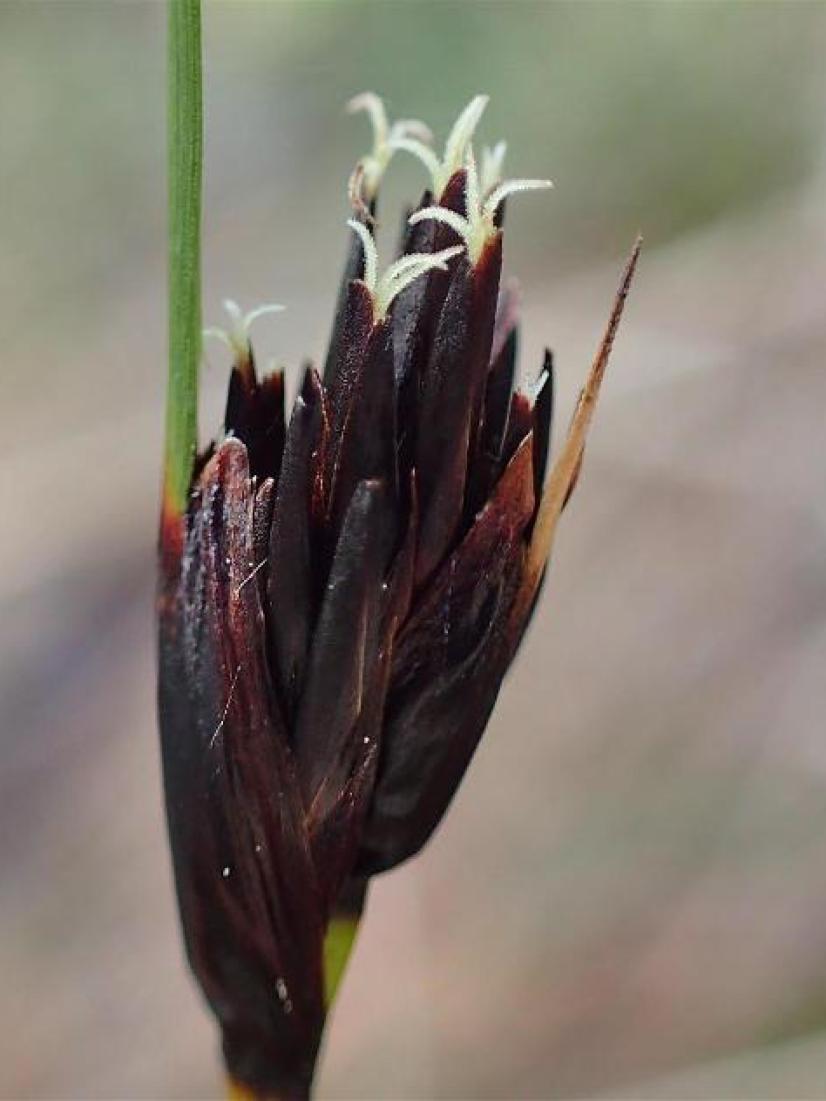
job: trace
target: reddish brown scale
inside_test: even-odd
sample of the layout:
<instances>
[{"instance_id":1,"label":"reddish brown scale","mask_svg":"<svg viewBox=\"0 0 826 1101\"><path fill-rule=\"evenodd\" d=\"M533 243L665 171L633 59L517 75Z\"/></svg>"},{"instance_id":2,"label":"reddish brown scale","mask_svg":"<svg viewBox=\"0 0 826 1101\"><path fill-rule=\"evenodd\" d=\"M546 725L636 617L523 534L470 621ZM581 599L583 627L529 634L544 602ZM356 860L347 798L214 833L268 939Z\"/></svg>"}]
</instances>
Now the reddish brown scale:
<instances>
[{"instance_id":1,"label":"reddish brown scale","mask_svg":"<svg viewBox=\"0 0 826 1101\"><path fill-rule=\"evenodd\" d=\"M374 741L365 742L363 738L353 748L353 755L356 759L349 776L342 787L334 788L332 783L326 781L309 813L308 826L312 840L312 852L315 863L325 868L324 891L325 906L330 910L337 902L357 856L361 833L374 781L378 754L378 743ZM387 661L377 663L376 675L381 676ZM377 704L370 710L377 710Z\"/></svg>"},{"instance_id":2,"label":"reddish brown scale","mask_svg":"<svg viewBox=\"0 0 826 1101\"><path fill-rule=\"evenodd\" d=\"M423 352L431 343L436 322L441 311L449 283L449 272L431 271L407 286L393 305L393 336L395 347L395 378L403 397L408 380L413 380L423 367ZM462 242L454 230L442 222L426 219L411 226L406 219L402 232L399 255L440 252ZM464 216L467 173L460 167L449 180L437 204ZM433 204L433 194L427 189L416 209L421 210ZM402 400L401 406L406 409L408 404Z\"/></svg>"},{"instance_id":3,"label":"reddish brown scale","mask_svg":"<svg viewBox=\"0 0 826 1101\"><path fill-rule=\"evenodd\" d=\"M259 596L263 599L266 591L270 533L275 493L275 481L271 478L266 478L255 491L252 507L252 539L254 564L243 584L256 584L259 590Z\"/></svg>"},{"instance_id":4,"label":"reddish brown scale","mask_svg":"<svg viewBox=\"0 0 826 1101\"><path fill-rule=\"evenodd\" d=\"M543 363L536 382L541 388L534 402L533 412L534 468L534 483L535 495L538 503L544 487L551 445L551 432L555 394L555 379L553 355L550 349L545 349Z\"/></svg>"},{"instance_id":5,"label":"reddish brown scale","mask_svg":"<svg viewBox=\"0 0 826 1101\"><path fill-rule=\"evenodd\" d=\"M324 427L320 385L313 371L307 371L303 388L294 405L287 436L281 477L276 491L269 535L267 592L270 651L275 682L289 720L293 719L301 693L313 625L319 601L316 563L314 559L313 495L314 487L312 457L321 449Z\"/></svg>"},{"instance_id":6,"label":"reddish brown scale","mask_svg":"<svg viewBox=\"0 0 826 1101\"><path fill-rule=\"evenodd\" d=\"M500 459L510 400L515 376L518 344L519 293L512 281L499 292L488 369L479 417L469 443L468 470L465 493L464 522L468 525L489 494L501 469Z\"/></svg>"},{"instance_id":7,"label":"reddish brown scale","mask_svg":"<svg viewBox=\"0 0 826 1101\"><path fill-rule=\"evenodd\" d=\"M330 515L330 536L335 541L340 530L343 517L358 482L367 479L380 479L395 499L398 485L396 413L396 390L394 376L393 335L390 321L385 318L375 324L370 335L358 376L353 382L349 411L341 431L338 460L334 477Z\"/></svg>"},{"instance_id":8,"label":"reddish brown scale","mask_svg":"<svg viewBox=\"0 0 826 1101\"><path fill-rule=\"evenodd\" d=\"M439 205L464 217L467 213L466 198L467 174L464 168L460 168L453 173L445 186L439 199ZM451 228L440 223L440 228L446 230L452 234Z\"/></svg>"},{"instance_id":9,"label":"reddish brown scale","mask_svg":"<svg viewBox=\"0 0 826 1101\"><path fill-rule=\"evenodd\" d=\"M473 378L473 388L467 396L471 405L470 428L468 446L468 465L478 453L480 435L483 428L484 419L487 372L492 358L493 341L498 313L499 291L502 262L502 234L498 230L495 235L486 242L481 255L475 266L477 284L477 295L485 299L488 312L476 332L477 346L474 356L484 358L484 371ZM491 297L494 304L490 311Z\"/></svg>"},{"instance_id":10,"label":"reddish brown scale","mask_svg":"<svg viewBox=\"0 0 826 1101\"><path fill-rule=\"evenodd\" d=\"M479 416L491 346L501 265L501 236L497 233L486 245L477 263L472 266L464 256L457 266L440 316L423 381L419 416L428 433L420 435L416 455L416 467L420 479L422 518L416 570L416 585L421 585L441 561L461 524L471 432Z\"/></svg>"},{"instance_id":11,"label":"reddish brown scale","mask_svg":"<svg viewBox=\"0 0 826 1101\"><path fill-rule=\"evenodd\" d=\"M393 333L394 372L397 398L396 407L399 465L401 469L409 469L413 463L417 430L417 410L420 381L432 333L431 317L434 310L427 305L428 295L435 302L440 284L434 278L444 273L430 272L408 285L397 297L391 306L390 317ZM405 224L400 255L419 253L433 254L434 246L436 223L428 219L413 225ZM431 194L426 191L419 209L430 204Z\"/></svg>"},{"instance_id":12,"label":"reddish brown scale","mask_svg":"<svg viewBox=\"0 0 826 1101\"><path fill-rule=\"evenodd\" d=\"M411 284L401 292L391 309L394 345L394 357L399 425L399 450L401 466L406 469L412 465L418 430L418 397L435 329L450 283L450 273L457 265L454 259L447 271L433 270ZM428 219L412 225L407 224L402 235L401 255L417 253L431 254L461 243L460 238L450 226ZM462 169L453 174L437 204L464 216L466 172ZM417 210L432 205L432 193L426 190Z\"/></svg>"},{"instance_id":13,"label":"reddish brown scale","mask_svg":"<svg viewBox=\"0 0 826 1101\"><path fill-rule=\"evenodd\" d=\"M534 510L531 442L529 438L514 458L498 488L457 550L442 566L404 628L397 642L386 712L379 771L361 851L359 871L368 875L387 868L417 851L440 820L472 756L496 696L512 642L506 631L512 598L516 591L524 548L522 536Z\"/></svg>"},{"instance_id":14,"label":"reddish brown scale","mask_svg":"<svg viewBox=\"0 0 826 1101\"><path fill-rule=\"evenodd\" d=\"M410 474L406 493L403 498L406 517L406 527L388 576L382 610L382 632L392 643L398 630L407 618L413 598L416 550L418 541L419 513L418 488L416 474L414 470Z\"/></svg>"},{"instance_id":15,"label":"reddish brown scale","mask_svg":"<svg viewBox=\"0 0 826 1101\"><path fill-rule=\"evenodd\" d=\"M343 787L336 788L335 778L327 777L314 801L308 816L314 849L327 865L334 862L338 871L330 898L331 903L342 886L343 877L352 873L361 841L361 831L370 805L381 743L381 735L397 631L407 614L411 601L416 539L416 492L414 479L408 495L411 502L407 530L381 592L377 649L372 669L367 671L368 682L364 696L365 702L342 757L350 778ZM339 828L342 813L349 813L351 823L357 822L359 832Z\"/></svg>"},{"instance_id":16,"label":"reddish brown scale","mask_svg":"<svg viewBox=\"0 0 826 1101\"><path fill-rule=\"evenodd\" d=\"M429 346L450 284L451 274L458 262L454 260L449 264L447 272L437 269L427 273L419 282L424 283L424 293L421 301L419 324L421 328L424 345ZM415 233L412 239L415 246L411 251L434 253L463 243L458 234L449 226L444 223L428 219L411 228L415 231L421 230L421 236ZM455 172L444 189L437 205L464 216L466 211L465 200L466 174L464 168ZM424 226L429 228L429 233L425 232ZM425 205L424 198L420 208Z\"/></svg>"},{"instance_id":17,"label":"reddish brown scale","mask_svg":"<svg viewBox=\"0 0 826 1101\"><path fill-rule=\"evenodd\" d=\"M359 484L347 510L321 609L316 623L304 688L295 721L294 742L305 806L311 807L326 777L334 773L339 784L346 779L346 762L342 752L363 704L365 681L377 653L379 642L381 588L395 544L393 503L382 483L364 482Z\"/></svg>"},{"instance_id":18,"label":"reddish brown scale","mask_svg":"<svg viewBox=\"0 0 826 1101\"><path fill-rule=\"evenodd\" d=\"M272 373L259 382L256 375L253 355L250 348L249 355L234 367L231 376L225 415L225 431L241 440L247 446L252 474L261 479L269 477L277 479L284 445L285 425L283 372L279 371Z\"/></svg>"},{"instance_id":19,"label":"reddish brown scale","mask_svg":"<svg viewBox=\"0 0 826 1101\"><path fill-rule=\"evenodd\" d=\"M519 336L517 331L520 318L521 296L518 285L511 279L501 288L497 308L491 351L491 369L501 356L505 348L506 343L514 336Z\"/></svg>"},{"instance_id":20,"label":"reddish brown scale","mask_svg":"<svg viewBox=\"0 0 826 1101\"><path fill-rule=\"evenodd\" d=\"M500 469L507 465L513 455L533 426L533 411L530 401L526 395L518 391L513 392L509 409L507 426L500 457Z\"/></svg>"},{"instance_id":21,"label":"reddish brown scale","mask_svg":"<svg viewBox=\"0 0 826 1101\"><path fill-rule=\"evenodd\" d=\"M405 682L424 664L443 663L444 649L449 642L449 632L444 632L445 620L460 616L469 605L463 600L479 582L482 575L489 578L498 564L497 555L490 553L497 537L512 540L528 523L533 510L532 451L527 439L511 461L492 495L459 545L442 565L415 603L415 608L400 633L394 670L394 690L403 691Z\"/></svg>"},{"instance_id":22,"label":"reddish brown scale","mask_svg":"<svg viewBox=\"0 0 826 1101\"><path fill-rule=\"evenodd\" d=\"M365 263L361 242L355 234L351 233L348 237L347 253L343 273L340 282L333 322L323 374L326 383L332 378L342 341L342 334L346 312L349 286L353 280L363 280ZM366 218L358 211L354 211L353 217L362 222L370 229L372 225L371 218L375 217L376 205L374 201L369 208L370 218Z\"/></svg>"},{"instance_id":23,"label":"reddish brown scale","mask_svg":"<svg viewBox=\"0 0 826 1101\"><path fill-rule=\"evenodd\" d=\"M492 362L487 374L481 424L475 438L475 443L470 446L469 466L465 496L465 522L469 523L487 499L501 470L501 458L514 380L518 339L516 329L512 329L497 356L495 344L492 353Z\"/></svg>"},{"instance_id":24,"label":"reddish brown scale","mask_svg":"<svg viewBox=\"0 0 826 1101\"><path fill-rule=\"evenodd\" d=\"M345 423L349 414L352 399L361 374L374 321L373 299L365 283L358 280L348 283L346 297L337 345L331 349L324 377L324 387L328 404L330 423L330 444L325 460L325 476L328 483L332 484L339 456L339 450Z\"/></svg>"},{"instance_id":25,"label":"reddish brown scale","mask_svg":"<svg viewBox=\"0 0 826 1101\"><path fill-rule=\"evenodd\" d=\"M310 480L311 488L310 512L316 553L315 562L317 569L316 579L320 586L324 579L320 571L323 565L320 549L323 543L323 534L330 508L331 494L331 485L328 479L328 469L332 464L328 457L332 445L331 434L331 417L329 401L324 387L315 370L310 367L305 373L305 382L302 392L308 405L317 401L320 408L321 431L317 444L311 452L309 461L311 472Z\"/></svg>"}]
</instances>

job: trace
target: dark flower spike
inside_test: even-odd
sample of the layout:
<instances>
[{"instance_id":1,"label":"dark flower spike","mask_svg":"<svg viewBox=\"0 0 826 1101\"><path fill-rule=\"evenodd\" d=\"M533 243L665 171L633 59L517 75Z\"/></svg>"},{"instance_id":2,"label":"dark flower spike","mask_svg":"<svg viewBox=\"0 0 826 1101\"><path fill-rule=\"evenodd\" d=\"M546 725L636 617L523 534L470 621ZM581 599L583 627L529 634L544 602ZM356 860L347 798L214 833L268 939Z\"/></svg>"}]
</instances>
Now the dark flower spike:
<instances>
[{"instance_id":1,"label":"dark flower spike","mask_svg":"<svg viewBox=\"0 0 826 1101\"><path fill-rule=\"evenodd\" d=\"M245 313L229 301L230 329L214 331L233 353L224 435L197 458L179 524L162 526L159 697L167 809L179 901L189 960L222 1029L226 1065L244 1097L303 1098L309 1090L326 1013L353 938L369 876L391 868L417 852L438 826L476 749L537 601L559 518L577 480L590 420L639 251L635 245L607 329L559 455L546 481L553 407L553 363L549 351L529 393L517 389L518 297L512 285L500 290L503 200L513 193L551 186L548 180L502 180L504 142L485 152L480 175L469 143L488 99L478 95L460 115L440 160L423 143L430 135L419 122L389 123L380 99L367 92L348 105L370 114L374 148L358 164L348 257L323 378L309 367L285 426L283 374L275 372L258 381L249 325L276 306ZM373 230L379 183L394 151L404 148L429 164L433 185L411 217L399 257L380 273Z\"/></svg>"}]
</instances>

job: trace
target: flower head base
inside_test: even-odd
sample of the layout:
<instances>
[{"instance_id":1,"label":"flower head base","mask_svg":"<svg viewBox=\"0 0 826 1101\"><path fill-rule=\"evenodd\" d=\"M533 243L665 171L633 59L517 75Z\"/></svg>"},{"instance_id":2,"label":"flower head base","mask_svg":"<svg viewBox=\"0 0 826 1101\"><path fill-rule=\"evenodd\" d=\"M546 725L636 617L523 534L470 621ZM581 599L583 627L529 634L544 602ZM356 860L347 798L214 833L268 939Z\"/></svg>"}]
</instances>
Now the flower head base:
<instances>
[{"instance_id":1,"label":"flower head base","mask_svg":"<svg viewBox=\"0 0 826 1101\"><path fill-rule=\"evenodd\" d=\"M345 107L349 113L366 112L371 122L373 134L373 146L371 152L360 158L351 177L351 195L369 203L376 197L380 183L399 141L407 139L418 141L424 149L432 139L432 132L422 121L410 119L398 120L390 125L382 98L371 92L364 92L352 98Z\"/></svg>"},{"instance_id":2,"label":"flower head base","mask_svg":"<svg viewBox=\"0 0 826 1101\"><path fill-rule=\"evenodd\" d=\"M408 136L399 136L392 141L393 148L406 151L418 158L430 172L433 196L437 199L441 197L452 176L463 167L467 152L482 115L489 101L489 97L485 95L476 95L458 117L447 139L443 156L441 161L433 150L422 142Z\"/></svg>"},{"instance_id":3,"label":"flower head base","mask_svg":"<svg viewBox=\"0 0 826 1101\"><path fill-rule=\"evenodd\" d=\"M401 257L391 264L379 278L378 273L378 257L374 238L364 224L351 218L346 224L359 236L364 252L364 274L363 281L372 296L376 320L384 318L392 302L404 289L421 276L432 270L447 271L447 261L463 251L463 246L453 246L432 254L413 254Z\"/></svg>"},{"instance_id":4,"label":"flower head base","mask_svg":"<svg viewBox=\"0 0 826 1101\"><path fill-rule=\"evenodd\" d=\"M250 329L253 323L261 317L281 312L286 308L279 304L262 304L244 314L237 302L231 299L224 299L223 305L230 318L231 323L229 328L212 327L204 329L203 336L220 340L231 350L238 361L246 360L250 354Z\"/></svg>"},{"instance_id":5,"label":"flower head base","mask_svg":"<svg viewBox=\"0 0 826 1101\"><path fill-rule=\"evenodd\" d=\"M477 262L487 241L493 237L497 230L495 219L498 208L507 196L514 193L547 189L553 186L551 180L527 179L516 179L498 183L487 195L480 187L478 174L473 153L469 150L466 157L466 217L442 206L429 206L415 212L409 219L412 226L429 219L441 222L449 226L464 240L472 264ZM492 164L488 161L488 176L496 167L496 161ZM500 166L504 155L504 147L499 159Z\"/></svg>"}]
</instances>

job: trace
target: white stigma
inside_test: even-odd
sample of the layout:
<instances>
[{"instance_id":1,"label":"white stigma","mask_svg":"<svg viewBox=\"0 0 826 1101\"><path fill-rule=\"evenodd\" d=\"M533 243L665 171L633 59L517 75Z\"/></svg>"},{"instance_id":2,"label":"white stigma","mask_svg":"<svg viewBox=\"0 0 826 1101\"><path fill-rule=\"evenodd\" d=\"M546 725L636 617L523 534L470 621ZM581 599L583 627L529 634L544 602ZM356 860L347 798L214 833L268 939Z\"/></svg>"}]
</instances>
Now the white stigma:
<instances>
[{"instance_id":1,"label":"white stigma","mask_svg":"<svg viewBox=\"0 0 826 1101\"><path fill-rule=\"evenodd\" d=\"M444 165L449 173L443 184L446 184L449 176L462 167L469 146L482 115L489 101L489 95L476 95L460 115L450 133L445 146Z\"/></svg>"},{"instance_id":2,"label":"white stigma","mask_svg":"<svg viewBox=\"0 0 826 1101\"><path fill-rule=\"evenodd\" d=\"M495 187L484 201L483 210L492 220L501 203L508 195L516 193L550 189L554 186L550 179L515 179L503 181Z\"/></svg>"},{"instance_id":3,"label":"white stigma","mask_svg":"<svg viewBox=\"0 0 826 1101\"><path fill-rule=\"evenodd\" d=\"M471 262L475 264L478 260L486 242L496 234L495 218L499 205L508 195L519 192L548 189L553 186L551 180L519 179L501 182L487 194L481 187L472 148L467 149L465 164L467 177L465 198L467 213L464 217L454 211L438 206L427 207L414 213L408 221L413 225L428 219L438 221L451 227L464 241Z\"/></svg>"},{"instance_id":4,"label":"white stigma","mask_svg":"<svg viewBox=\"0 0 826 1101\"><path fill-rule=\"evenodd\" d=\"M463 165L466 153L489 99L488 95L476 95L460 114L448 136L443 157L440 161L436 154L423 143L405 135L390 141L394 148L406 151L417 157L426 167L431 177L433 197L440 198L449 180Z\"/></svg>"},{"instance_id":5,"label":"white stigma","mask_svg":"<svg viewBox=\"0 0 826 1101\"><path fill-rule=\"evenodd\" d=\"M365 225L355 219L348 219L347 224L360 238L364 256L364 270L363 281L371 292L375 291L377 279L378 265L378 255L376 246L372 235Z\"/></svg>"},{"instance_id":6,"label":"white stigma","mask_svg":"<svg viewBox=\"0 0 826 1101\"><path fill-rule=\"evenodd\" d=\"M422 275L433 270L447 270L447 262L462 252L462 246L455 246L430 254L411 254L396 261L386 269L377 286L374 298L377 316L384 317L393 301L405 288Z\"/></svg>"},{"instance_id":7,"label":"white stigma","mask_svg":"<svg viewBox=\"0 0 826 1101\"><path fill-rule=\"evenodd\" d=\"M372 296L376 321L384 317L393 301L405 288L422 275L434 269L446 270L448 261L462 251L463 246L454 246L436 253L405 255L387 267L380 277L378 273L378 254L372 234L362 223L351 218L346 224L359 236L364 252L364 272L363 281Z\"/></svg>"},{"instance_id":8,"label":"white stigma","mask_svg":"<svg viewBox=\"0 0 826 1101\"><path fill-rule=\"evenodd\" d=\"M364 92L354 97L346 104L348 113L367 112L373 133L373 145L371 151L359 159L350 181L351 195L363 195L368 202L375 198L381 180L394 153L399 147L398 142L410 139L425 148L432 139L431 131L423 122L413 119L398 120L390 125L382 98L371 92Z\"/></svg>"},{"instance_id":9,"label":"white stigma","mask_svg":"<svg viewBox=\"0 0 826 1101\"><path fill-rule=\"evenodd\" d=\"M263 304L244 314L237 302L231 299L225 299L223 305L230 318L231 325L226 329L214 327L203 329L204 338L215 338L220 340L239 358L244 358L249 355L250 346L249 331L252 323L260 317L284 311L285 306L277 304Z\"/></svg>"},{"instance_id":10,"label":"white stigma","mask_svg":"<svg viewBox=\"0 0 826 1101\"><path fill-rule=\"evenodd\" d=\"M502 182L504 162L507 146L506 141L500 141L494 147L484 146L482 150L480 177L481 192L486 195L497 185Z\"/></svg>"}]
</instances>

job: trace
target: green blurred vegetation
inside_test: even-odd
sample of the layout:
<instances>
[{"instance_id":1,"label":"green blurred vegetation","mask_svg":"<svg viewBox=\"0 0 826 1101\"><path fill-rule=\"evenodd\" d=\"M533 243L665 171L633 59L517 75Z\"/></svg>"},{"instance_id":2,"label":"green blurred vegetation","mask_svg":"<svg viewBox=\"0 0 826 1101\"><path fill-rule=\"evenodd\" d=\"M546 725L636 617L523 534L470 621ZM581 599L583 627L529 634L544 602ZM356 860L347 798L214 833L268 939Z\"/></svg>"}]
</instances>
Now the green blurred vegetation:
<instances>
[{"instance_id":1,"label":"green blurred vegetation","mask_svg":"<svg viewBox=\"0 0 826 1101\"><path fill-rule=\"evenodd\" d=\"M426 118L441 139L461 106L478 90L492 96L481 139L508 138L511 173L553 176L557 189L549 200L525 199L525 214L513 220L511 247L521 249L528 264L587 262L589 255L621 252L640 226L652 246L802 181L817 163L822 140L826 9L821 4L661 4L657 3L415 2L219 2L205 4L207 99L207 220L242 191L269 187L272 205L290 226L303 219L314 255L345 214L344 180L367 139L365 122L343 117L342 105L350 95L367 87L385 95L392 113ZM0 161L3 253L0 263L0 295L23 330L47 297L73 336L79 295L94 299L160 242L163 235L163 18L160 4L66 3L4 3L0 9L0 98L7 108ZM423 179L416 165L398 164L389 188L417 192Z\"/></svg>"},{"instance_id":2,"label":"green blurred vegetation","mask_svg":"<svg viewBox=\"0 0 826 1101\"><path fill-rule=\"evenodd\" d=\"M479 90L493 97L480 132L486 140L509 139L509 169L518 174L552 174L557 186L550 218L560 227L555 241L612 250L642 224L650 241L665 240L802 180L815 165L820 147L825 88L822 63L826 21L820 5L494 2L326 3L309 0L302 4L211 4L207 9L208 41L217 65L228 69L212 86L214 111L230 111L227 100L240 95L252 106L265 100L276 118L297 112L304 127L301 161L291 158L294 183L316 170L324 180L340 178L360 138L340 117L340 104L349 94L366 86L385 95L393 113L424 117L442 137L460 106ZM256 135L239 120L237 155L247 155Z\"/></svg>"}]
</instances>

